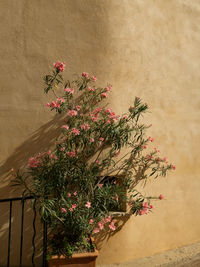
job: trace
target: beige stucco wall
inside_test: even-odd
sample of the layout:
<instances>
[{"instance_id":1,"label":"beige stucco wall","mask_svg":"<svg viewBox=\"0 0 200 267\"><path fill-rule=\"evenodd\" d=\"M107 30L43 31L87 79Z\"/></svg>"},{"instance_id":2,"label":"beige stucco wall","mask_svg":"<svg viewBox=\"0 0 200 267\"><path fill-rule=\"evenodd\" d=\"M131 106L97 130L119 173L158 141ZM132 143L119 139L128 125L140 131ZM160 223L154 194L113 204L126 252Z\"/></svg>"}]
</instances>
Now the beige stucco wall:
<instances>
[{"instance_id":1,"label":"beige stucco wall","mask_svg":"<svg viewBox=\"0 0 200 267\"><path fill-rule=\"evenodd\" d=\"M102 85L109 82L114 86L110 102L113 108L119 114L125 111L135 96L139 96L149 104L151 112L145 117L153 125L148 134L155 138L155 146L159 147L163 156L167 156L177 166L177 170L165 179L159 179L147 185L143 192L156 195L164 193L166 200L156 202L154 213L147 216L135 217L130 218L123 228L108 240L102 243L98 264L127 261L137 257L147 256L165 250L200 241L200 216L199 212L200 198L199 192L200 184L199 174L200 170L200 93L199 89L200 79L200 1L196 0L71 0L1 0L0 5L0 59L0 99L0 163L0 198L19 195L9 188L10 176L7 171L12 167L18 168L33 154L48 146L56 134L59 121L53 113L49 114L45 106L47 99L43 94L42 76L49 70L52 63L58 59L67 61L66 77L84 71L95 74ZM0 242L7 242L6 225L7 207L4 208L0 224Z\"/></svg>"}]
</instances>

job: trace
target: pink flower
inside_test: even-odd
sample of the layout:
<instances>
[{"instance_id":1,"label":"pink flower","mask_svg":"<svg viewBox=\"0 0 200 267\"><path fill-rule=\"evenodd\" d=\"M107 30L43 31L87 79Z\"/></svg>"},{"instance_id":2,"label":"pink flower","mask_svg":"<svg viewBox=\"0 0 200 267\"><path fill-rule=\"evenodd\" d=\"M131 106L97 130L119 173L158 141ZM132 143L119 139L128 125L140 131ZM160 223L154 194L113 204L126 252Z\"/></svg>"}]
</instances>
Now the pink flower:
<instances>
[{"instance_id":1,"label":"pink flower","mask_svg":"<svg viewBox=\"0 0 200 267\"><path fill-rule=\"evenodd\" d=\"M110 124L111 122L111 120L107 120L106 123L106 124Z\"/></svg>"},{"instance_id":2,"label":"pink flower","mask_svg":"<svg viewBox=\"0 0 200 267\"><path fill-rule=\"evenodd\" d=\"M128 119L128 117L129 116L125 115L124 114L123 119Z\"/></svg>"},{"instance_id":3,"label":"pink flower","mask_svg":"<svg viewBox=\"0 0 200 267\"><path fill-rule=\"evenodd\" d=\"M58 68L60 65L60 61L57 61L57 62L53 64L54 68Z\"/></svg>"},{"instance_id":4,"label":"pink flower","mask_svg":"<svg viewBox=\"0 0 200 267\"><path fill-rule=\"evenodd\" d=\"M83 130L87 129L86 128L85 124L83 124L79 127Z\"/></svg>"},{"instance_id":5,"label":"pink flower","mask_svg":"<svg viewBox=\"0 0 200 267\"><path fill-rule=\"evenodd\" d=\"M69 208L69 211L73 211L73 209L71 208Z\"/></svg>"},{"instance_id":6,"label":"pink flower","mask_svg":"<svg viewBox=\"0 0 200 267\"><path fill-rule=\"evenodd\" d=\"M94 92L95 89L90 87L88 87L88 91L93 92Z\"/></svg>"},{"instance_id":7,"label":"pink flower","mask_svg":"<svg viewBox=\"0 0 200 267\"><path fill-rule=\"evenodd\" d=\"M107 92L111 92L110 91L112 88L112 86L108 86L105 88Z\"/></svg>"},{"instance_id":8,"label":"pink flower","mask_svg":"<svg viewBox=\"0 0 200 267\"><path fill-rule=\"evenodd\" d=\"M95 114L96 114L102 111L102 108L97 108L92 112Z\"/></svg>"},{"instance_id":9,"label":"pink flower","mask_svg":"<svg viewBox=\"0 0 200 267\"><path fill-rule=\"evenodd\" d=\"M71 197L71 193L68 193L67 196L70 197Z\"/></svg>"},{"instance_id":10,"label":"pink flower","mask_svg":"<svg viewBox=\"0 0 200 267\"><path fill-rule=\"evenodd\" d=\"M110 108L109 108L105 110L104 113L105 114L109 113L110 115L112 113L112 109Z\"/></svg>"},{"instance_id":11,"label":"pink flower","mask_svg":"<svg viewBox=\"0 0 200 267\"><path fill-rule=\"evenodd\" d=\"M164 197L162 194L160 194L159 198L161 201Z\"/></svg>"},{"instance_id":12,"label":"pink flower","mask_svg":"<svg viewBox=\"0 0 200 267\"><path fill-rule=\"evenodd\" d=\"M75 110L69 110L68 113L68 115L72 117L77 115L77 111Z\"/></svg>"},{"instance_id":13,"label":"pink flower","mask_svg":"<svg viewBox=\"0 0 200 267\"><path fill-rule=\"evenodd\" d=\"M68 212L67 211L65 208L61 208L61 212L64 213Z\"/></svg>"},{"instance_id":14,"label":"pink flower","mask_svg":"<svg viewBox=\"0 0 200 267\"><path fill-rule=\"evenodd\" d=\"M111 112L109 116L111 119L114 115L115 117L115 112Z\"/></svg>"},{"instance_id":15,"label":"pink flower","mask_svg":"<svg viewBox=\"0 0 200 267\"><path fill-rule=\"evenodd\" d=\"M143 213L147 215L148 213L148 208L145 208L144 206L143 211L145 212Z\"/></svg>"},{"instance_id":16,"label":"pink flower","mask_svg":"<svg viewBox=\"0 0 200 267\"><path fill-rule=\"evenodd\" d=\"M90 129L90 125L88 124L86 124L86 129L89 130Z\"/></svg>"},{"instance_id":17,"label":"pink flower","mask_svg":"<svg viewBox=\"0 0 200 267\"><path fill-rule=\"evenodd\" d=\"M46 107L50 107L50 103L46 103Z\"/></svg>"},{"instance_id":18,"label":"pink flower","mask_svg":"<svg viewBox=\"0 0 200 267\"><path fill-rule=\"evenodd\" d=\"M103 142L101 141L104 141L104 139L105 138L101 137L100 136L99 141Z\"/></svg>"},{"instance_id":19,"label":"pink flower","mask_svg":"<svg viewBox=\"0 0 200 267\"><path fill-rule=\"evenodd\" d=\"M142 148L145 149L148 147L145 145L143 145Z\"/></svg>"},{"instance_id":20,"label":"pink flower","mask_svg":"<svg viewBox=\"0 0 200 267\"><path fill-rule=\"evenodd\" d=\"M59 69L62 73L63 72L65 68L66 64L65 62L64 62L60 64Z\"/></svg>"},{"instance_id":21,"label":"pink flower","mask_svg":"<svg viewBox=\"0 0 200 267\"><path fill-rule=\"evenodd\" d=\"M39 162L36 158L32 157L30 158L29 159L29 167L32 168L37 168L39 164Z\"/></svg>"},{"instance_id":22,"label":"pink flower","mask_svg":"<svg viewBox=\"0 0 200 267\"><path fill-rule=\"evenodd\" d=\"M57 101L53 101L50 103L50 107L55 108L59 108L60 107L60 103L56 102Z\"/></svg>"},{"instance_id":23,"label":"pink flower","mask_svg":"<svg viewBox=\"0 0 200 267\"><path fill-rule=\"evenodd\" d=\"M89 74L87 72L83 72L82 75L82 77L86 77L87 78Z\"/></svg>"},{"instance_id":24,"label":"pink flower","mask_svg":"<svg viewBox=\"0 0 200 267\"><path fill-rule=\"evenodd\" d=\"M54 68L55 68L61 72L63 72L65 68L66 64L66 62L62 62L62 63L58 61L59 62L54 63Z\"/></svg>"},{"instance_id":25,"label":"pink flower","mask_svg":"<svg viewBox=\"0 0 200 267\"><path fill-rule=\"evenodd\" d=\"M116 184L117 183L115 179L113 183Z\"/></svg>"},{"instance_id":26,"label":"pink flower","mask_svg":"<svg viewBox=\"0 0 200 267\"><path fill-rule=\"evenodd\" d=\"M72 128L71 132L76 135L80 135L80 131L76 128Z\"/></svg>"},{"instance_id":27,"label":"pink flower","mask_svg":"<svg viewBox=\"0 0 200 267\"><path fill-rule=\"evenodd\" d=\"M113 221L109 224L109 228L114 231L116 230L116 226L115 226Z\"/></svg>"},{"instance_id":28,"label":"pink flower","mask_svg":"<svg viewBox=\"0 0 200 267\"><path fill-rule=\"evenodd\" d=\"M66 152L67 155L71 157L75 157L76 153L72 151L68 151L70 152Z\"/></svg>"},{"instance_id":29,"label":"pink flower","mask_svg":"<svg viewBox=\"0 0 200 267\"><path fill-rule=\"evenodd\" d=\"M100 161L98 160L94 161L98 164L100 164Z\"/></svg>"},{"instance_id":30,"label":"pink flower","mask_svg":"<svg viewBox=\"0 0 200 267\"><path fill-rule=\"evenodd\" d=\"M119 120L120 116L119 115L115 116L117 115L111 115L110 113L109 118L111 119L115 122L117 122Z\"/></svg>"},{"instance_id":31,"label":"pink flower","mask_svg":"<svg viewBox=\"0 0 200 267\"><path fill-rule=\"evenodd\" d=\"M14 168L12 168L11 167L10 172L14 172Z\"/></svg>"},{"instance_id":32,"label":"pink flower","mask_svg":"<svg viewBox=\"0 0 200 267\"><path fill-rule=\"evenodd\" d=\"M152 156L150 155L146 155L146 158L149 160L153 159L152 158Z\"/></svg>"},{"instance_id":33,"label":"pink flower","mask_svg":"<svg viewBox=\"0 0 200 267\"><path fill-rule=\"evenodd\" d=\"M142 209L143 210L139 210L138 214L140 215L144 215L145 213L146 212Z\"/></svg>"},{"instance_id":34,"label":"pink flower","mask_svg":"<svg viewBox=\"0 0 200 267\"><path fill-rule=\"evenodd\" d=\"M57 101L61 103L64 103L65 101L65 99L63 98L57 98Z\"/></svg>"},{"instance_id":35,"label":"pink flower","mask_svg":"<svg viewBox=\"0 0 200 267\"><path fill-rule=\"evenodd\" d=\"M62 125L64 126L60 127L66 130L70 129L68 128L70 127L66 124L67 125Z\"/></svg>"},{"instance_id":36,"label":"pink flower","mask_svg":"<svg viewBox=\"0 0 200 267\"><path fill-rule=\"evenodd\" d=\"M74 89L72 88L65 88L64 91L70 93L68 94L73 94L74 93Z\"/></svg>"},{"instance_id":37,"label":"pink flower","mask_svg":"<svg viewBox=\"0 0 200 267\"><path fill-rule=\"evenodd\" d=\"M104 185L100 183L99 185L98 183L98 187L102 188L103 186Z\"/></svg>"},{"instance_id":38,"label":"pink flower","mask_svg":"<svg viewBox=\"0 0 200 267\"><path fill-rule=\"evenodd\" d=\"M101 93L102 98L107 98L107 93Z\"/></svg>"},{"instance_id":39,"label":"pink flower","mask_svg":"<svg viewBox=\"0 0 200 267\"><path fill-rule=\"evenodd\" d=\"M109 217L105 218L106 223L107 222L111 222L111 216L107 216Z\"/></svg>"},{"instance_id":40,"label":"pink flower","mask_svg":"<svg viewBox=\"0 0 200 267\"><path fill-rule=\"evenodd\" d=\"M149 208L152 209L153 209L153 205L150 205Z\"/></svg>"},{"instance_id":41,"label":"pink flower","mask_svg":"<svg viewBox=\"0 0 200 267\"><path fill-rule=\"evenodd\" d=\"M150 124L149 127L152 127L152 124Z\"/></svg>"},{"instance_id":42,"label":"pink flower","mask_svg":"<svg viewBox=\"0 0 200 267\"><path fill-rule=\"evenodd\" d=\"M90 208L91 206L91 202L87 202L85 205L85 207Z\"/></svg>"},{"instance_id":43,"label":"pink flower","mask_svg":"<svg viewBox=\"0 0 200 267\"><path fill-rule=\"evenodd\" d=\"M96 121L97 123L98 117L92 117L92 119L95 123Z\"/></svg>"},{"instance_id":44,"label":"pink flower","mask_svg":"<svg viewBox=\"0 0 200 267\"><path fill-rule=\"evenodd\" d=\"M75 196L77 196L77 191L76 191L72 194Z\"/></svg>"},{"instance_id":45,"label":"pink flower","mask_svg":"<svg viewBox=\"0 0 200 267\"><path fill-rule=\"evenodd\" d=\"M99 222L98 225L100 230L102 230L104 227L103 223L101 222Z\"/></svg>"},{"instance_id":46,"label":"pink flower","mask_svg":"<svg viewBox=\"0 0 200 267\"><path fill-rule=\"evenodd\" d=\"M111 216L106 217L108 218L103 218L101 222L104 224L106 224L106 223L111 221Z\"/></svg>"},{"instance_id":47,"label":"pink flower","mask_svg":"<svg viewBox=\"0 0 200 267\"><path fill-rule=\"evenodd\" d=\"M76 204L72 204L72 209L74 209L78 206Z\"/></svg>"},{"instance_id":48,"label":"pink flower","mask_svg":"<svg viewBox=\"0 0 200 267\"><path fill-rule=\"evenodd\" d=\"M94 81L96 81L98 79L94 76L93 76L90 78Z\"/></svg>"},{"instance_id":49,"label":"pink flower","mask_svg":"<svg viewBox=\"0 0 200 267\"><path fill-rule=\"evenodd\" d=\"M89 224L92 224L94 222L93 219L90 219L89 222Z\"/></svg>"},{"instance_id":50,"label":"pink flower","mask_svg":"<svg viewBox=\"0 0 200 267\"><path fill-rule=\"evenodd\" d=\"M144 208L148 208L149 206L148 202L143 202L142 205Z\"/></svg>"},{"instance_id":51,"label":"pink flower","mask_svg":"<svg viewBox=\"0 0 200 267\"><path fill-rule=\"evenodd\" d=\"M47 153L49 156L51 154L51 150L48 150Z\"/></svg>"},{"instance_id":52,"label":"pink flower","mask_svg":"<svg viewBox=\"0 0 200 267\"><path fill-rule=\"evenodd\" d=\"M150 137L148 137L148 139L150 142L154 142L154 138Z\"/></svg>"},{"instance_id":53,"label":"pink flower","mask_svg":"<svg viewBox=\"0 0 200 267\"><path fill-rule=\"evenodd\" d=\"M98 233L100 230L97 228L96 227L93 231L94 234Z\"/></svg>"},{"instance_id":54,"label":"pink flower","mask_svg":"<svg viewBox=\"0 0 200 267\"><path fill-rule=\"evenodd\" d=\"M90 142L93 143L94 142L94 138L90 138Z\"/></svg>"},{"instance_id":55,"label":"pink flower","mask_svg":"<svg viewBox=\"0 0 200 267\"><path fill-rule=\"evenodd\" d=\"M81 108L78 104L76 107L77 112L78 110L79 112Z\"/></svg>"},{"instance_id":56,"label":"pink flower","mask_svg":"<svg viewBox=\"0 0 200 267\"><path fill-rule=\"evenodd\" d=\"M176 168L176 166L174 165L172 165L172 169L175 170Z\"/></svg>"},{"instance_id":57,"label":"pink flower","mask_svg":"<svg viewBox=\"0 0 200 267\"><path fill-rule=\"evenodd\" d=\"M97 122L98 118L98 114L94 115L95 114L91 114L91 117L94 122Z\"/></svg>"},{"instance_id":58,"label":"pink flower","mask_svg":"<svg viewBox=\"0 0 200 267\"><path fill-rule=\"evenodd\" d=\"M56 155L55 154L51 154L50 157L51 158L57 160L58 159Z\"/></svg>"},{"instance_id":59,"label":"pink flower","mask_svg":"<svg viewBox=\"0 0 200 267\"><path fill-rule=\"evenodd\" d=\"M166 162L167 160L166 156L165 158L164 156L163 161Z\"/></svg>"},{"instance_id":60,"label":"pink flower","mask_svg":"<svg viewBox=\"0 0 200 267\"><path fill-rule=\"evenodd\" d=\"M120 116L119 115L112 118L113 120L113 122L117 122L119 120Z\"/></svg>"}]
</instances>

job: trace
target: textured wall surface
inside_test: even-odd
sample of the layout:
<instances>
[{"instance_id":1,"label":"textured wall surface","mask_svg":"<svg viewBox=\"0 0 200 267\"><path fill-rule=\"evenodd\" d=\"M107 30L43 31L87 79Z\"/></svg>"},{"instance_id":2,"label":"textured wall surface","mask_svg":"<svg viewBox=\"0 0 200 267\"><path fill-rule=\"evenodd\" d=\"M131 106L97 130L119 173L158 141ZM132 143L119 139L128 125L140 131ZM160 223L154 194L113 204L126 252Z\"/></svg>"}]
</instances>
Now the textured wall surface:
<instances>
[{"instance_id":1,"label":"textured wall surface","mask_svg":"<svg viewBox=\"0 0 200 267\"><path fill-rule=\"evenodd\" d=\"M42 76L49 71L51 64L58 59L67 61L66 77L84 71L95 74L102 85L109 82L114 86L109 102L118 114L125 112L134 97L139 96L149 104L151 112L144 119L153 125L148 134L155 138L155 146L161 150L161 154L167 157L177 166L177 170L164 179L159 179L148 184L144 191L149 194L157 195L161 193L165 194L165 200L155 202L155 212L147 216L133 217L127 221L123 228L107 240L100 242L101 252L98 260L99 264L127 261L137 257L147 256L165 250L200 241L200 216L199 212L200 198L199 194L200 182L200 159L199 155L200 141L200 19L200 0L194 0L41 0L1 0L0 5L0 56L1 60L0 69L0 126L0 198L19 195L9 187L10 177L8 170L13 167L18 168L32 155L47 147L55 137L60 121L53 113L49 114L45 106L47 99L43 92ZM7 207L4 206L0 221L0 242L7 242ZM17 232L11 238L18 240ZM0 266L6 259L0 258ZM18 241L12 246L19 248ZM26 230L31 232L30 226L28 224ZM25 241L27 249L31 246ZM16 249L12 247L12 256Z\"/></svg>"}]
</instances>

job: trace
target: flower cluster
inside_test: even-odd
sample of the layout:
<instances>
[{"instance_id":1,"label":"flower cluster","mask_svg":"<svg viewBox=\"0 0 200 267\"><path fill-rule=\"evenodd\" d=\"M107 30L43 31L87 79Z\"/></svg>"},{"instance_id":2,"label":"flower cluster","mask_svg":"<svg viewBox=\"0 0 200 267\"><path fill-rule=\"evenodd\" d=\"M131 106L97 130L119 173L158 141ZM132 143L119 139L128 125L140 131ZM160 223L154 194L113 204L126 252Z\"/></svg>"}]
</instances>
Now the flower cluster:
<instances>
[{"instance_id":1,"label":"flower cluster","mask_svg":"<svg viewBox=\"0 0 200 267\"><path fill-rule=\"evenodd\" d=\"M97 234L98 233L102 230L104 229L104 225L108 223L109 223L108 227L113 231L117 230L116 229L115 223L114 220L111 219L111 216L107 216L109 217L104 218L100 221L99 221L97 225L99 226L97 227L93 230L93 234Z\"/></svg>"},{"instance_id":2,"label":"flower cluster","mask_svg":"<svg viewBox=\"0 0 200 267\"><path fill-rule=\"evenodd\" d=\"M62 63L58 61L59 62L54 63L54 68L58 70L59 72L63 72L65 68L66 64L66 62L62 62Z\"/></svg>"},{"instance_id":3,"label":"flower cluster","mask_svg":"<svg viewBox=\"0 0 200 267\"><path fill-rule=\"evenodd\" d=\"M153 207L151 204L150 206L148 202L144 202L142 203L142 207L138 212L138 214L141 215L148 214L148 211L152 209Z\"/></svg>"}]
</instances>

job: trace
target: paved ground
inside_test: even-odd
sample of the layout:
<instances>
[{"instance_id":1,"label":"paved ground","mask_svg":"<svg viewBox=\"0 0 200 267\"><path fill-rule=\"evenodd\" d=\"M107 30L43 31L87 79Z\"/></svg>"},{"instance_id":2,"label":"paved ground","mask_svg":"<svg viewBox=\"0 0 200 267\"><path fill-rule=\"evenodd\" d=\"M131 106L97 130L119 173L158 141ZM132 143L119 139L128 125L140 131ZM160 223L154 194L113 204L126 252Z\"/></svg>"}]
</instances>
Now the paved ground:
<instances>
[{"instance_id":1,"label":"paved ground","mask_svg":"<svg viewBox=\"0 0 200 267\"><path fill-rule=\"evenodd\" d=\"M154 256L142 258L140 259L136 259L131 262L124 263L118 264L120 263L105 265L96 266L99 267L200 267L200 243L197 243L192 245L180 248L173 250L167 251L163 253L154 255Z\"/></svg>"}]
</instances>

